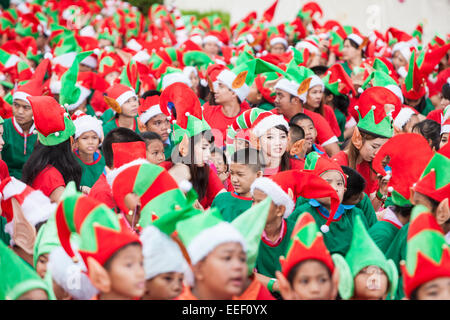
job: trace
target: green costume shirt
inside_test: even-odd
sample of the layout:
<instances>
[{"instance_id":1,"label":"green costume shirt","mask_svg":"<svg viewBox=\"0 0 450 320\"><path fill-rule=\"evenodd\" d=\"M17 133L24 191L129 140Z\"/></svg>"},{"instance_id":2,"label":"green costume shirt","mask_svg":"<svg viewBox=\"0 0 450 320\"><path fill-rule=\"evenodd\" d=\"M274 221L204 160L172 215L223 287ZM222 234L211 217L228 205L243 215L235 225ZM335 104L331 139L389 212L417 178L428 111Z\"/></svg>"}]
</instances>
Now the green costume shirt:
<instances>
[{"instance_id":1,"label":"green costume shirt","mask_svg":"<svg viewBox=\"0 0 450 320\"><path fill-rule=\"evenodd\" d=\"M252 206L252 198L242 197L234 193L230 192L224 192L217 195L213 201L211 206L217 208L221 213L224 220L228 222L232 221L242 213L244 212Z\"/></svg>"},{"instance_id":2,"label":"green costume shirt","mask_svg":"<svg viewBox=\"0 0 450 320\"><path fill-rule=\"evenodd\" d=\"M346 122L347 122L346 117L339 109L335 108L334 109L334 113L336 117L338 123L339 129L340 127L341 134L338 138L339 143L340 142L344 142L344 134Z\"/></svg>"},{"instance_id":3,"label":"green costume shirt","mask_svg":"<svg viewBox=\"0 0 450 320\"><path fill-rule=\"evenodd\" d=\"M111 131L119 127L117 118L113 118L108 122L104 122L103 125L103 129L104 137ZM139 134L140 133L137 122L137 116L134 120L134 131Z\"/></svg>"},{"instance_id":4,"label":"green costume shirt","mask_svg":"<svg viewBox=\"0 0 450 320\"><path fill-rule=\"evenodd\" d=\"M403 288L403 279L402 274L400 268L400 261L405 260L406 258L406 252L407 238L409 226L409 223L403 226L397 233L391 244L387 250L385 255L387 259L392 259L396 265L399 273L399 284L397 290L396 297L395 295L395 300L400 300L405 296Z\"/></svg>"},{"instance_id":5,"label":"green costume shirt","mask_svg":"<svg viewBox=\"0 0 450 320\"><path fill-rule=\"evenodd\" d=\"M374 241L381 250L385 254L400 229L395 225L391 222L382 220L376 223L368 230L369 234Z\"/></svg>"},{"instance_id":6,"label":"green costume shirt","mask_svg":"<svg viewBox=\"0 0 450 320\"><path fill-rule=\"evenodd\" d=\"M421 114L425 116L427 116L431 111L435 110L435 108L430 99L428 98L426 98L426 107L422 110Z\"/></svg>"},{"instance_id":7,"label":"green costume shirt","mask_svg":"<svg viewBox=\"0 0 450 320\"><path fill-rule=\"evenodd\" d=\"M6 218L1 216L0 217L0 238L8 247L10 244L10 236L9 234L5 232L5 226L7 223Z\"/></svg>"},{"instance_id":8,"label":"green costume shirt","mask_svg":"<svg viewBox=\"0 0 450 320\"><path fill-rule=\"evenodd\" d=\"M351 76L353 70L352 70L350 66L347 62L346 60L345 62L341 64L348 75L349 76Z\"/></svg>"},{"instance_id":9,"label":"green costume shirt","mask_svg":"<svg viewBox=\"0 0 450 320\"><path fill-rule=\"evenodd\" d=\"M261 104L257 107L266 111L270 111L274 109L275 108L274 105L267 102L265 102Z\"/></svg>"},{"instance_id":10,"label":"green costume shirt","mask_svg":"<svg viewBox=\"0 0 450 320\"><path fill-rule=\"evenodd\" d=\"M341 204L334 217L338 221L333 221L329 226L329 231L323 234L325 243L331 254L335 253L339 253L344 256L348 251L353 235L353 225L357 214L360 215L364 224L367 229L369 224L365 215L359 208L352 206L342 206ZM319 227L326 224L327 218L318 210L322 207L316 207L311 204L311 201L297 207L288 219L295 223L295 222L300 215L305 212L309 212L314 217L315 221ZM346 207L353 207L347 210Z\"/></svg>"},{"instance_id":11,"label":"green costume shirt","mask_svg":"<svg viewBox=\"0 0 450 320\"><path fill-rule=\"evenodd\" d=\"M86 114L94 117L97 118L96 113L95 115L95 110L93 108L90 104L87 104L86 107Z\"/></svg>"},{"instance_id":12,"label":"green costume shirt","mask_svg":"<svg viewBox=\"0 0 450 320\"><path fill-rule=\"evenodd\" d=\"M355 206L358 208L362 211L365 216L369 226L369 228L371 227L378 222L377 216L372 204L368 195L364 193L364 198Z\"/></svg>"},{"instance_id":13,"label":"green costume shirt","mask_svg":"<svg viewBox=\"0 0 450 320\"><path fill-rule=\"evenodd\" d=\"M96 152L94 155L94 162L89 164L83 162L80 158L77 151L76 154L76 158L78 162L82 168L81 186L86 186L90 188L95 184L100 176L103 172L105 167L105 161L103 157L100 153Z\"/></svg>"},{"instance_id":14,"label":"green costume shirt","mask_svg":"<svg viewBox=\"0 0 450 320\"><path fill-rule=\"evenodd\" d=\"M21 179L22 175L22 168L30 156L34 149L35 144L37 140L37 135L32 133L34 130L34 123L30 130L31 134L24 134L23 131L13 118L4 119L4 125L3 123L4 131L3 138L5 142L2 152L2 158L8 166L10 176L13 176L18 179Z\"/></svg>"},{"instance_id":15,"label":"green costume shirt","mask_svg":"<svg viewBox=\"0 0 450 320\"><path fill-rule=\"evenodd\" d=\"M275 271L281 271L281 265L279 261L279 256L285 256L287 252L290 239L295 223L288 219L283 219L285 230L283 237L280 243L274 246L268 243L263 239L260 242L258 254L256 262L256 266L257 272L271 278L275 278Z\"/></svg>"}]
</instances>

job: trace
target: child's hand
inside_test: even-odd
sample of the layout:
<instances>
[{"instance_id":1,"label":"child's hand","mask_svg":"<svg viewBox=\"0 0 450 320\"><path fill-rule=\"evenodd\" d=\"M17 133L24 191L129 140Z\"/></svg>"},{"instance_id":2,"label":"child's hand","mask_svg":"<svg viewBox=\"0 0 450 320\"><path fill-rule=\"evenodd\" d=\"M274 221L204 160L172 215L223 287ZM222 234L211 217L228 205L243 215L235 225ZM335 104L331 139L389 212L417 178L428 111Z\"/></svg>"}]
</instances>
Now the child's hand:
<instances>
[{"instance_id":1,"label":"child's hand","mask_svg":"<svg viewBox=\"0 0 450 320\"><path fill-rule=\"evenodd\" d=\"M198 199L194 202L193 206L195 206L193 207L199 210L204 211L204 207L202 206L198 200Z\"/></svg>"},{"instance_id":2,"label":"child's hand","mask_svg":"<svg viewBox=\"0 0 450 320\"><path fill-rule=\"evenodd\" d=\"M81 192L86 195L88 195L90 192L91 190L92 189L86 186L82 186L81 188Z\"/></svg>"}]
</instances>

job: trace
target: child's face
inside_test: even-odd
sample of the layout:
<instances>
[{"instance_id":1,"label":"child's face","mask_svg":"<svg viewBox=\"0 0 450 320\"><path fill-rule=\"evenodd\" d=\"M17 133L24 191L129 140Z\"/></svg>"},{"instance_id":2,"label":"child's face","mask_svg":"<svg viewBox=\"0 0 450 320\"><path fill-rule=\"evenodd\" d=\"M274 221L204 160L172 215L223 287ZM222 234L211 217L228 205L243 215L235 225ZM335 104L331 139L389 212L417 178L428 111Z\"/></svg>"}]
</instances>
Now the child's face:
<instances>
[{"instance_id":1,"label":"child's face","mask_svg":"<svg viewBox=\"0 0 450 320\"><path fill-rule=\"evenodd\" d=\"M296 298L296 300L327 300L332 299L333 285L329 272L323 264L314 260L308 260L299 267L295 276L293 279L292 287Z\"/></svg>"},{"instance_id":2,"label":"child's face","mask_svg":"<svg viewBox=\"0 0 450 320\"><path fill-rule=\"evenodd\" d=\"M368 266L360 271L357 275L354 280L354 294L353 299L358 300L381 300L386 298L389 284L387 276L384 271L380 268L376 266Z\"/></svg>"},{"instance_id":3,"label":"child's face","mask_svg":"<svg viewBox=\"0 0 450 320\"><path fill-rule=\"evenodd\" d=\"M212 152L210 157L210 161L212 161L217 170L217 173L219 177L221 180L222 181L226 180L228 176L227 167L223 159L223 158L222 154L216 152Z\"/></svg>"},{"instance_id":4,"label":"child's face","mask_svg":"<svg viewBox=\"0 0 450 320\"><path fill-rule=\"evenodd\" d=\"M245 140L241 139L236 139L234 140L235 146L235 150L237 151L243 149L249 148L250 146L249 142Z\"/></svg>"},{"instance_id":5,"label":"child's face","mask_svg":"<svg viewBox=\"0 0 450 320\"><path fill-rule=\"evenodd\" d=\"M150 141L146 149L146 157L149 162L155 164L159 164L165 160L164 147L163 143L158 139L155 139Z\"/></svg>"},{"instance_id":6,"label":"child's face","mask_svg":"<svg viewBox=\"0 0 450 320\"><path fill-rule=\"evenodd\" d=\"M214 93L214 97L217 104L221 104L222 105L233 101L237 98L236 97L235 93L230 89L224 84L224 83L220 82L217 85L217 89L215 89Z\"/></svg>"},{"instance_id":7,"label":"child's face","mask_svg":"<svg viewBox=\"0 0 450 320\"><path fill-rule=\"evenodd\" d=\"M276 128L271 128L263 135L262 135L260 139L261 149L264 153L266 155L272 158L281 158L286 151L288 140L287 134L283 131Z\"/></svg>"},{"instance_id":8,"label":"child's face","mask_svg":"<svg viewBox=\"0 0 450 320\"><path fill-rule=\"evenodd\" d=\"M375 138L377 139L370 140L366 140L363 144L360 150L360 155L363 160L367 162L372 162L378 151L388 140L387 138Z\"/></svg>"},{"instance_id":9,"label":"child's face","mask_svg":"<svg viewBox=\"0 0 450 320\"><path fill-rule=\"evenodd\" d=\"M344 178L340 172L336 170L328 170L330 171L326 171L320 175L320 177L329 183L331 187L333 187L338 195L340 202L341 203L342 203L345 191L346 191ZM321 198L316 200L320 201L319 202L330 205L330 199L328 198Z\"/></svg>"},{"instance_id":10,"label":"child's face","mask_svg":"<svg viewBox=\"0 0 450 320\"><path fill-rule=\"evenodd\" d=\"M204 288L203 292L207 291L211 293L212 297L205 297L203 298L228 300L235 296L240 295L243 289L247 273L246 254L241 245L235 242L228 242L218 246L204 259L198 263L194 267L195 283L195 287L200 286Z\"/></svg>"},{"instance_id":11,"label":"child's face","mask_svg":"<svg viewBox=\"0 0 450 320\"><path fill-rule=\"evenodd\" d=\"M143 260L142 247L139 245L131 245L119 251L112 261L108 272L111 282L111 291L121 295L129 297L131 299L143 296L145 292L145 273L143 265Z\"/></svg>"},{"instance_id":12,"label":"child's face","mask_svg":"<svg viewBox=\"0 0 450 320\"><path fill-rule=\"evenodd\" d=\"M413 129L414 125L421 121L417 115L412 115L408 122L404 125L403 130L403 132L410 133L412 132L412 127Z\"/></svg>"},{"instance_id":13,"label":"child's face","mask_svg":"<svg viewBox=\"0 0 450 320\"><path fill-rule=\"evenodd\" d=\"M270 53L273 54L283 54L286 50L285 46L282 44L280 43L274 44L276 45L271 46Z\"/></svg>"},{"instance_id":14,"label":"child's face","mask_svg":"<svg viewBox=\"0 0 450 320\"><path fill-rule=\"evenodd\" d=\"M120 73L116 71L112 71L114 72L109 73L105 76L105 80L111 85L113 85L115 81L120 75ZM98 41L101 41L105 39L102 39Z\"/></svg>"},{"instance_id":15,"label":"child's face","mask_svg":"<svg viewBox=\"0 0 450 320\"><path fill-rule=\"evenodd\" d=\"M212 55L216 55L218 54L220 49L218 45L214 42L206 42L204 45L204 49L205 53Z\"/></svg>"},{"instance_id":16,"label":"child's face","mask_svg":"<svg viewBox=\"0 0 450 320\"><path fill-rule=\"evenodd\" d=\"M209 161L211 155L210 148L210 144L207 139L206 140L203 136L194 146L194 164L198 166L202 166Z\"/></svg>"},{"instance_id":17,"label":"child's face","mask_svg":"<svg viewBox=\"0 0 450 320\"><path fill-rule=\"evenodd\" d=\"M439 277L424 284L420 286L417 290L417 300L450 300L450 277Z\"/></svg>"},{"instance_id":18,"label":"child's face","mask_svg":"<svg viewBox=\"0 0 450 320\"><path fill-rule=\"evenodd\" d=\"M312 144L316 142L315 141L317 137L317 131L312 121L311 121L307 119L304 119L300 120L295 123L303 129L305 133L305 138L306 142L308 142L312 149Z\"/></svg>"},{"instance_id":19,"label":"child's face","mask_svg":"<svg viewBox=\"0 0 450 320\"><path fill-rule=\"evenodd\" d=\"M41 278L43 279L45 276L47 270L48 256L49 256L48 253L46 253L41 255L40 255L36 263L36 271Z\"/></svg>"},{"instance_id":20,"label":"child's face","mask_svg":"<svg viewBox=\"0 0 450 320\"><path fill-rule=\"evenodd\" d=\"M183 280L184 276L183 273L175 272L168 272L166 273L159 274L153 278L146 281L146 291L142 299L145 300L171 300L177 297L181 294L183 287Z\"/></svg>"},{"instance_id":21,"label":"child's face","mask_svg":"<svg viewBox=\"0 0 450 320\"><path fill-rule=\"evenodd\" d=\"M442 134L440 142L440 148L441 148L448 143L449 133L445 133L443 134ZM1 139L0 137L0 141L3 141L2 137ZM1 152L1 148L0 150Z\"/></svg>"},{"instance_id":22,"label":"child's face","mask_svg":"<svg viewBox=\"0 0 450 320\"><path fill-rule=\"evenodd\" d=\"M100 140L97 134L93 131L89 131L80 135L76 141L76 147L80 153L82 153L92 155L96 152L100 143Z\"/></svg>"},{"instance_id":23,"label":"child's face","mask_svg":"<svg viewBox=\"0 0 450 320\"><path fill-rule=\"evenodd\" d=\"M278 206L272 201L270 206L269 211L266 222L266 224L273 222L273 221L278 219L283 216L284 212L284 207L282 206ZM252 206L253 206L259 203L264 200L267 196L264 192L258 189L254 189L252 197L253 201Z\"/></svg>"},{"instance_id":24,"label":"child's face","mask_svg":"<svg viewBox=\"0 0 450 320\"><path fill-rule=\"evenodd\" d=\"M307 100L307 105L315 109L319 108L322 100L323 94L322 86L318 85L313 87L308 91Z\"/></svg>"},{"instance_id":25,"label":"child's face","mask_svg":"<svg viewBox=\"0 0 450 320\"><path fill-rule=\"evenodd\" d=\"M121 105L122 113L124 116L131 117L135 117L138 113L139 102L137 97L136 96L132 96L134 97L129 98L126 102Z\"/></svg>"},{"instance_id":26,"label":"child's face","mask_svg":"<svg viewBox=\"0 0 450 320\"><path fill-rule=\"evenodd\" d=\"M170 123L165 114L161 113L153 117L146 123L146 127L147 131L158 133L161 137L163 141L167 140L169 136L168 130L170 129Z\"/></svg>"},{"instance_id":27,"label":"child's face","mask_svg":"<svg viewBox=\"0 0 450 320\"><path fill-rule=\"evenodd\" d=\"M251 85L249 93L246 99L252 104L259 104L261 101L261 95L260 95L256 85L256 82L253 82L252 87Z\"/></svg>"},{"instance_id":28,"label":"child's face","mask_svg":"<svg viewBox=\"0 0 450 320\"><path fill-rule=\"evenodd\" d=\"M237 163L230 163L230 180L236 193L243 196L247 196L249 194L251 185L257 177L257 172L254 172L249 166Z\"/></svg>"}]
</instances>

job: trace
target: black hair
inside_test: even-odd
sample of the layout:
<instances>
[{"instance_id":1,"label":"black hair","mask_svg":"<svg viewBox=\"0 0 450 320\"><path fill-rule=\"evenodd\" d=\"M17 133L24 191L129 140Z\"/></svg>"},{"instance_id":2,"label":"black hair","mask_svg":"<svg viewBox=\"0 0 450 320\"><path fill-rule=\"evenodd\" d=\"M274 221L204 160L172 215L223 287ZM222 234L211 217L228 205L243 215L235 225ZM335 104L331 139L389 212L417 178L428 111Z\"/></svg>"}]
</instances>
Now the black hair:
<instances>
[{"instance_id":1,"label":"black hair","mask_svg":"<svg viewBox=\"0 0 450 320\"><path fill-rule=\"evenodd\" d=\"M332 95L333 97L332 101L333 107L334 107L341 111L345 116L348 116L348 107L350 104L350 100L348 96L346 95L334 95L329 89L325 87L324 94L326 96Z\"/></svg>"},{"instance_id":2,"label":"black hair","mask_svg":"<svg viewBox=\"0 0 450 320\"><path fill-rule=\"evenodd\" d=\"M365 52L364 48L360 49L360 46L353 40L349 38L347 38L343 41L345 42L345 40L349 40L350 45L356 49L359 50L361 50L361 58L365 58Z\"/></svg>"},{"instance_id":3,"label":"black hair","mask_svg":"<svg viewBox=\"0 0 450 320\"><path fill-rule=\"evenodd\" d=\"M417 130L427 141L431 141L430 146L435 148L435 150L439 150L440 142L440 134L441 128L440 124L430 119L426 119L414 125L412 130L413 132Z\"/></svg>"},{"instance_id":4,"label":"black hair","mask_svg":"<svg viewBox=\"0 0 450 320\"><path fill-rule=\"evenodd\" d=\"M109 132L106 136L103 142L102 147L102 151L105 161L105 165L110 168L114 167L113 166L113 156L112 143L118 143L135 142L140 141L144 142L140 135L134 131L130 129L122 127L118 127Z\"/></svg>"},{"instance_id":5,"label":"black hair","mask_svg":"<svg viewBox=\"0 0 450 320\"><path fill-rule=\"evenodd\" d=\"M420 287L420 286L418 287L412 291L412 293L410 295L409 300L418 300L417 295L418 290Z\"/></svg>"},{"instance_id":6,"label":"black hair","mask_svg":"<svg viewBox=\"0 0 450 320\"><path fill-rule=\"evenodd\" d=\"M292 117L289 122L290 126L292 124L297 124L298 121L303 120L309 120L314 126L314 123L312 119L307 115L303 113L298 113Z\"/></svg>"},{"instance_id":7,"label":"black hair","mask_svg":"<svg viewBox=\"0 0 450 320\"><path fill-rule=\"evenodd\" d=\"M323 65L320 65L309 68L315 73L315 75L319 76L319 77L323 75L327 72L328 68L327 66Z\"/></svg>"},{"instance_id":8,"label":"black hair","mask_svg":"<svg viewBox=\"0 0 450 320\"><path fill-rule=\"evenodd\" d=\"M146 99L148 97L157 95L158 96L162 95L160 94L162 93L156 90L149 90L145 92L142 95L142 99Z\"/></svg>"},{"instance_id":9,"label":"black hair","mask_svg":"<svg viewBox=\"0 0 450 320\"><path fill-rule=\"evenodd\" d=\"M103 265L104 269L108 270L106 271L111 271L111 266L113 261L118 254L125 249L131 246L141 246L141 243L137 242L132 242L125 245L114 252L107 260Z\"/></svg>"},{"instance_id":10,"label":"black hair","mask_svg":"<svg viewBox=\"0 0 450 320\"><path fill-rule=\"evenodd\" d=\"M232 154L231 161L231 162L240 164L248 166L252 171L256 172L261 171L263 166L264 166L264 158L262 154L257 150L253 148L244 148L246 149L241 149Z\"/></svg>"},{"instance_id":11,"label":"black hair","mask_svg":"<svg viewBox=\"0 0 450 320\"><path fill-rule=\"evenodd\" d=\"M450 100L450 85L447 81L442 87L442 95L445 99Z\"/></svg>"},{"instance_id":12,"label":"black hair","mask_svg":"<svg viewBox=\"0 0 450 320\"><path fill-rule=\"evenodd\" d=\"M347 185L346 187L347 189L344 194L343 198L343 202L348 200L349 199L353 196L359 194L365 190L366 182L362 175L360 174L355 170L350 167L346 166L341 166L341 167L343 171L347 176Z\"/></svg>"},{"instance_id":13,"label":"black hair","mask_svg":"<svg viewBox=\"0 0 450 320\"><path fill-rule=\"evenodd\" d=\"M162 142L163 143L161 136L158 133L150 131L147 131L140 134L140 135L145 142L146 143L146 147L148 147L149 143L153 140L158 140Z\"/></svg>"},{"instance_id":14,"label":"black hair","mask_svg":"<svg viewBox=\"0 0 450 320\"><path fill-rule=\"evenodd\" d=\"M27 161L24 165L22 171L22 181L29 185L32 185L36 177L49 165L53 166L60 172L63 177L65 184L69 183L70 181L74 181L78 189L80 188L82 169L75 156L72 150L71 142L68 138L66 141L53 146L47 146L37 142L37 143L32 153Z\"/></svg>"},{"instance_id":15,"label":"black hair","mask_svg":"<svg viewBox=\"0 0 450 320\"><path fill-rule=\"evenodd\" d=\"M317 262L323 266L327 271L327 273L330 279L331 279L332 275L331 271L322 261L315 259L309 259L301 261L294 266L289 272L287 276L287 279L292 288L294 280L294 279L297 274L298 270L303 264L309 261L313 261Z\"/></svg>"},{"instance_id":16,"label":"black hair","mask_svg":"<svg viewBox=\"0 0 450 320\"><path fill-rule=\"evenodd\" d=\"M200 83L198 92L199 98L205 101L207 101L209 97L208 97L210 94L210 89L208 85L204 86Z\"/></svg>"},{"instance_id":17,"label":"black hair","mask_svg":"<svg viewBox=\"0 0 450 320\"><path fill-rule=\"evenodd\" d=\"M410 217L413 206L411 205L405 206L391 205L393 206L389 206L392 211L397 214L404 218L408 218Z\"/></svg>"},{"instance_id":18,"label":"black hair","mask_svg":"<svg viewBox=\"0 0 450 320\"><path fill-rule=\"evenodd\" d=\"M289 131L291 139L291 142L294 143L300 140L305 138L305 133L303 129L299 126L293 123L289 125Z\"/></svg>"}]
</instances>

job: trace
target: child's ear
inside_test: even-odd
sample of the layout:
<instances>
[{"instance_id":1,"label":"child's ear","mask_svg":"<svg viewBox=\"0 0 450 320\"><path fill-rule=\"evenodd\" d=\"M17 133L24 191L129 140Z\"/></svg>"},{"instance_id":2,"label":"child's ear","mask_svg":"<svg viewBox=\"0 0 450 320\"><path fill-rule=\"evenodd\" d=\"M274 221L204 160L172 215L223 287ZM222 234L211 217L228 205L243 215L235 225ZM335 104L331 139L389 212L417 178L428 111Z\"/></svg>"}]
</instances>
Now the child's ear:
<instances>
[{"instance_id":1,"label":"child's ear","mask_svg":"<svg viewBox=\"0 0 450 320\"><path fill-rule=\"evenodd\" d=\"M353 144L358 150L361 149L361 148L363 144L363 140L358 128L359 127L355 127L351 140L351 141Z\"/></svg>"},{"instance_id":2,"label":"child's ear","mask_svg":"<svg viewBox=\"0 0 450 320\"><path fill-rule=\"evenodd\" d=\"M279 289L280 293L284 300L295 300L295 296L290 284L283 274L279 271L276 271L275 275L278 282Z\"/></svg>"},{"instance_id":3,"label":"child's ear","mask_svg":"<svg viewBox=\"0 0 450 320\"><path fill-rule=\"evenodd\" d=\"M196 264L196 265L192 267L192 270L194 275L195 281L200 281L204 280L205 276L204 275L202 265L203 267L203 261L201 261Z\"/></svg>"},{"instance_id":4,"label":"child's ear","mask_svg":"<svg viewBox=\"0 0 450 320\"><path fill-rule=\"evenodd\" d=\"M16 245L23 249L27 254L33 256L33 250L36 238L36 230L25 217L21 207L16 199L12 198L11 200L14 216L14 222L13 227L14 231L14 235L13 239Z\"/></svg>"},{"instance_id":5,"label":"child's ear","mask_svg":"<svg viewBox=\"0 0 450 320\"><path fill-rule=\"evenodd\" d=\"M276 208L276 216L281 217L283 217L286 209L287 208L283 205L277 205Z\"/></svg>"},{"instance_id":6,"label":"child's ear","mask_svg":"<svg viewBox=\"0 0 450 320\"><path fill-rule=\"evenodd\" d=\"M74 136L70 136L70 140L69 138L71 146L73 148L75 141L73 137Z\"/></svg>"},{"instance_id":7,"label":"child's ear","mask_svg":"<svg viewBox=\"0 0 450 320\"><path fill-rule=\"evenodd\" d=\"M450 216L449 199L447 198L440 202L436 210L436 219L439 225L443 225L446 221L450 219Z\"/></svg>"},{"instance_id":8,"label":"child's ear","mask_svg":"<svg viewBox=\"0 0 450 320\"><path fill-rule=\"evenodd\" d=\"M188 137L186 133L183 137L182 141L180 142L178 146L179 152L183 158L184 157L187 156L189 152L189 146L190 142Z\"/></svg>"},{"instance_id":9,"label":"child's ear","mask_svg":"<svg viewBox=\"0 0 450 320\"><path fill-rule=\"evenodd\" d=\"M138 127L140 132L146 132L147 130L147 128L145 124L139 120L139 118L137 119Z\"/></svg>"},{"instance_id":10,"label":"child's ear","mask_svg":"<svg viewBox=\"0 0 450 320\"><path fill-rule=\"evenodd\" d=\"M89 273L89 277L92 283L100 292L107 293L111 291L111 280L106 269L102 266L92 257L87 257L87 265Z\"/></svg>"},{"instance_id":11,"label":"child's ear","mask_svg":"<svg viewBox=\"0 0 450 320\"><path fill-rule=\"evenodd\" d=\"M332 292L330 298L331 300L335 300L338 294L339 278L339 272L338 268L335 267L331 279L333 287Z\"/></svg>"},{"instance_id":12,"label":"child's ear","mask_svg":"<svg viewBox=\"0 0 450 320\"><path fill-rule=\"evenodd\" d=\"M402 130L396 126L395 125L393 126L394 130L394 135L398 135L398 134L402 133Z\"/></svg>"},{"instance_id":13,"label":"child's ear","mask_svg":"<svg viewBox=\"0 0 450 320\"><path fill-rule=\"evenodd\" d=\"M301 139L301 140L296 141L292 146L289 152L290 152L291 157L292 156L300 154L303 150L304 142L305 144L305 139Z\"/></svg>"}]
</instances>

